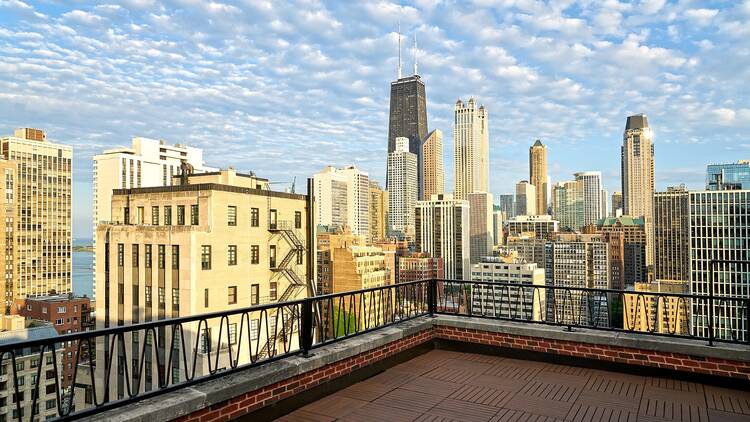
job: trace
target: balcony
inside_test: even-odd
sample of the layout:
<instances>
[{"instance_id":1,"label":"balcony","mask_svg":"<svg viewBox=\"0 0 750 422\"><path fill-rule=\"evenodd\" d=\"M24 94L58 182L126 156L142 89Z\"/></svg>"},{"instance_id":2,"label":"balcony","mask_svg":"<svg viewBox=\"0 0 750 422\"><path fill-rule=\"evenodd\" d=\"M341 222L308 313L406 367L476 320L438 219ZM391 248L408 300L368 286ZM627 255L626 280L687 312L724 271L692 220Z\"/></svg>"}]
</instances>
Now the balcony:
<instances>
[{"instance_id":1,"label":"balcony","mask_svg":"<svg viewBox=\"0 0 750 422\"><path fill-rule=\"evenodd\" d=\"M92 420L177 421L263 420L422 421L476 420L489 421L615 420L630 421L747 420L750 416L750 353L747 298L718 297L439 280L422 281L209 314L133 325L0 346L2 365L25 349L42 356L64 340L80 347L88 345L98 351L77 366L75 388L65 393L61 403L76 403L73 409L58 404L57 414L62 418L86 417ZM707 307L712 310L709 321L689 313ZM7 369L8 391L13 389L15 375L11 366Z\"/></svg>"}]
</instances>

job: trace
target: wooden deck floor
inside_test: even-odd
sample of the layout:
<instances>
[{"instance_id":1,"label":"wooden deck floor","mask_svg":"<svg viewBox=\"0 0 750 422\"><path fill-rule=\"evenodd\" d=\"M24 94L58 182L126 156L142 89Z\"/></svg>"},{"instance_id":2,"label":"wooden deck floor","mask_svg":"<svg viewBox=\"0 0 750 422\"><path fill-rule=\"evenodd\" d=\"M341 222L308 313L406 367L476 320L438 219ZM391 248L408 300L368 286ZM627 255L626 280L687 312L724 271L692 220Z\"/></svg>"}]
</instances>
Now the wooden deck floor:
<instances>
[{"instance_id":1,"label":"wooden deck floor","mask_svg":"<svg viewBox=\"0 0 750 422\"><path fill-rule=\"evenodd\" d=\"M449 422L456 421L531 422L574 421L647 422L679 421L750 421L750 393L689 382L543 363L473 354L434 350L304 407L278 420L286 422L328 421Z\"/></svg>"}]
</instances>

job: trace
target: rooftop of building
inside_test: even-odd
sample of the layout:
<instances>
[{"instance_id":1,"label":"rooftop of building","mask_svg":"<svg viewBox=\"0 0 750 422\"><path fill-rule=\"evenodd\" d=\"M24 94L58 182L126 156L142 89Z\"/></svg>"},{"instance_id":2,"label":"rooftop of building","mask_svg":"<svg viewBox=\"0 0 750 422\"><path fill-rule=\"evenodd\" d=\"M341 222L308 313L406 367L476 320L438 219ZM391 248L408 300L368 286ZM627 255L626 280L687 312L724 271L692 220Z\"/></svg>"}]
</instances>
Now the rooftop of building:
<instances>
[{"instance_id":1,"label":"rooftop of building","mask_svg":"<svg viewBox=\"0 0 750 422\"><path fill-rule=\"evenodd\" d=\"M67 302L73 300L79 300L92 299L85 294L81 296L70 294L48 294L50 295L36 296L30 296L23 299L23 300L37 302Z\"/></svg>"},{"instance_id":2,"label":"rooftop of building","mask_svg":"<svg viewBox=\"0 0 750 422\"><path fill-rule=\"evenodd\" d=\"M625 215L617 217L607 217L598 221L597 226L613 226L617 225L624 226L645 226L645 221L643 217L636 217Z\"/></svg>"},{"instance_id":3,"label":"rooftop of building","mask_svg":"<svg viewBox=\"0 0 750 422\"><path fill-rule=\"evenodd\" d=\"M632 115L627 117L626 126L625 130L629 130L647 128L649 127L647 118L646 114L641 113L641 114Z\"/></svg>"}]
</instances>

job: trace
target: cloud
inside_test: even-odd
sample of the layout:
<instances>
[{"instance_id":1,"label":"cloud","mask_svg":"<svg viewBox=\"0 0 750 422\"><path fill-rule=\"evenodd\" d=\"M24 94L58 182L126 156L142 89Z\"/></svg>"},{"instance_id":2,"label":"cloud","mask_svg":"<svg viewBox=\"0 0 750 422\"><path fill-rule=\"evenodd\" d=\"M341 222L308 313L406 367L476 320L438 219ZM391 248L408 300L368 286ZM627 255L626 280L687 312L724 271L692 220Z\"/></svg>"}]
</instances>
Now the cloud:
<instances>
[{"instance_id":1,"label":"cloud","mask_svg":"<svg viewBox=\"0 0 750 422\"><path fill-rule=\"evenodd\" d=\"M709 9L702 8L698 9L689 9L685 11L685 17L689 20L695 23L700 26L705 26L710 24L714 18L718 14L718 10L714 9Z\"/></svg>"}]
</instances>

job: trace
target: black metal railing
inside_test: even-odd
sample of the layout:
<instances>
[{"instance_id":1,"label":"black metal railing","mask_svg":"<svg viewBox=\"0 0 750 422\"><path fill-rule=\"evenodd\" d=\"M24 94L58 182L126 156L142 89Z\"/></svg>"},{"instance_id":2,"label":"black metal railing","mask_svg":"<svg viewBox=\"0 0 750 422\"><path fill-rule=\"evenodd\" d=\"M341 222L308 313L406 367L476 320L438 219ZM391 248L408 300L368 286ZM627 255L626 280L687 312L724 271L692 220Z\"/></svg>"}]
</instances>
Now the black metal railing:
<instances>
[{"instance_id":1,"label":"black metal railing","mask_svg":"<svg viewBox=\"0 0 750 422\"><path fill-rule=\"evenodd\" d=\"M663 293L456 280L430 279L200 315L154 321L0 345L0 387L0 398L7 395L7 407L15 420L45 419L51 415L65 420L83 417L293 355L307 355L319 347L419 317L440 314L559 326L567 330L583 328L695 339L703 341L750 344L750 328L748 321L750 297ZM72 379L62 379L59 355L65 343L78 349ZM17 364L34 360L36 366Z\"/></svg>"}]
</instances>

